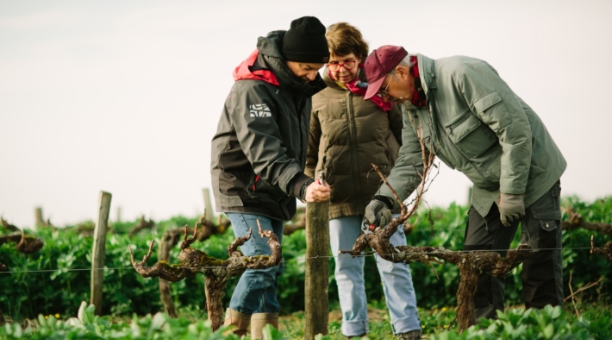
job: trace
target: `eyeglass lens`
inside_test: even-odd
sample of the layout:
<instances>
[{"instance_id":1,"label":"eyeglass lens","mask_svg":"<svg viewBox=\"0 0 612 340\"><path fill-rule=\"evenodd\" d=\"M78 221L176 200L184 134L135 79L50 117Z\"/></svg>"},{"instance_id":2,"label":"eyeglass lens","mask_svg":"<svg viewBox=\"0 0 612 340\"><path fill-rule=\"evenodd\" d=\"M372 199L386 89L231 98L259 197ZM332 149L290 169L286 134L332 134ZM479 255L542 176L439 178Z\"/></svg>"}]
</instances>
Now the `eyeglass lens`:
<instances>
[{"instance_id":1,"label":"eyeglass lens","mask_svg":"<svg viewBox=\"0 0 612 340\"><path fill-rule=\"evenodd\" d=\"M339 69L342 65L345 69L349 70L355 67L356 61L357 60L346 60L343 62L330 62L328 65L329 68L334 71Z\"/></svg>"}]
</instances>

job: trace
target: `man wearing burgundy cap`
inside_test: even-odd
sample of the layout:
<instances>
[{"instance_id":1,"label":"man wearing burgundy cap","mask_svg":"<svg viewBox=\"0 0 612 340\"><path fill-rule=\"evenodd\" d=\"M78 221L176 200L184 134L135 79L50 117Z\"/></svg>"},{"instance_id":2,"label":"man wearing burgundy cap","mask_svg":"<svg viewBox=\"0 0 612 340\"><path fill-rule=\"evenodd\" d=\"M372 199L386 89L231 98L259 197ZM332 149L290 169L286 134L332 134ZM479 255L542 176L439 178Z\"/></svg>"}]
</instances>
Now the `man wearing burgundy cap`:
<instances>
[{"instance_id":1,"label":"man wearing burgundy cap","mask_svg":"<svg viewBox=\"0 0 612 340\"><path fill-rule=\"evenodd\" d=\"M523 292L526 307L541 308L547 305L561 305L563 301L561 243L560 178L566 167L566 161L538 116L500 77L494 68L484 61L469 57L457 56L434 60L419 54L411 55L401 46L382 46L370 54L365 63L365 71L369 85L365 97L381 96L385 101L392 99L405 105L402 143L397 161L387 179L402 200L406 199L420 183L423 164L417 127L424 127L421 132L425 146L449 167L461 171L473 182L469 219L464 242L464 250L494 250L504 256L512 241L520 221L522 226L522 242L527 243L534 249L541 249L524 261L522 274ZM484 274L480 276L475 298L475 317L495 318L496 310L504 309L504 279ZM366 224L384 226L389 222L392 208L397 204L389 188L384 186L365 209Z\"/></svg>"}]
</instances>

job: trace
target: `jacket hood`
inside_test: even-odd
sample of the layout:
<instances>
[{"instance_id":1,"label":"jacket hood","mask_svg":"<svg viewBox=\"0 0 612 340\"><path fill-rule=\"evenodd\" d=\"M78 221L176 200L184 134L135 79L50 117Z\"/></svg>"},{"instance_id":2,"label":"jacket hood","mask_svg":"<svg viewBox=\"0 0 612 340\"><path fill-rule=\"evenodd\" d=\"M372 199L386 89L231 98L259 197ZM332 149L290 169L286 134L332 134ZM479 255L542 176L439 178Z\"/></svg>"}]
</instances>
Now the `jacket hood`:
<instances>
[{"instance_id":1,"label":"jacket hood","mask_svg":"<svg viewBox=\"0 0 612 340\"><path fill-rule=\"evenodd\" d=\"M265 37L259 37L257 44L257 50L259 50L261 54L281 59L284 63L284 58L281 53L283 38L287 31L281 30L271 32Z\"/></svg>"},{"instance_id":2,"label":"jacket hood","mask_svg":"<svg viewBox=\"0 0 612 340\"><path fill-rule=\"evenodd\" d=\"M255 80L261 80L276 86L281 86L276 76L273 71L269 69L265 62L258 62L259 54L269 56L283 60L283 58L280 50L282 45L282 39L286 31L274 31L269 33L266 37L258 37L257 49L253 52L240 64L234 69L233 76L235 81L248 79ZM260 64L253 68L256 63Z\"/></svg>"},{"instance_id":3,"label":"jacket hood","mask_svg":"<svg viewBox=\"0 0 612 340\"><path fill-rule=\"evenodd\" d=\"M313 82L306 82L301 78L296 76L286 65L284 58L281 53L283 37L287 31L272 31L265 37L259 37L256 50L234 70L234 80L240 80L247 79L262 80L286 90L306 96L310 97L326 87L325 83L319 74Z\"/></svg>"},{"instance_id":4,"label":"jacket hood","mask_svg":"<svg viewBox=\"0 0 612 340\"><path fill-rule=\"evenodd\" d=\"M280 85L277 78L274 73L270 70L266 69L251 70L257 61L259 55L259 51L255 50L251 55L240 64L236 67L233 73L233 77L235 81L248 79L255 80L261 80L276 86Z\"/></svg>"}]
</instances>

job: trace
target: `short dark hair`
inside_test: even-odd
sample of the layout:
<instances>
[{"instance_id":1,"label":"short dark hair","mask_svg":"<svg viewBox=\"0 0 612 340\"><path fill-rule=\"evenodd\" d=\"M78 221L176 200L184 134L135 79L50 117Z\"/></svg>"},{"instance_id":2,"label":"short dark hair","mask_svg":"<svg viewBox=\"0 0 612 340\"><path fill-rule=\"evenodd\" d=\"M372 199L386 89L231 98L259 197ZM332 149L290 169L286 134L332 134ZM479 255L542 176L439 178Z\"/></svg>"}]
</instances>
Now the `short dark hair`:
<instances>
[{"instance_id":1,"label":"short dark hair","mask_svg":"<svg viewBox=\"0 0 612 340\"><path fill-rule=\"evenodd\" d=\"M368 44L363 39L361 32L355 27L345 22L341 22L330 25L325 35L327 40L331 55L344 56L353 53L358 57L363 60L368 56L369 50Z\"/></svg>"}]
</instances>

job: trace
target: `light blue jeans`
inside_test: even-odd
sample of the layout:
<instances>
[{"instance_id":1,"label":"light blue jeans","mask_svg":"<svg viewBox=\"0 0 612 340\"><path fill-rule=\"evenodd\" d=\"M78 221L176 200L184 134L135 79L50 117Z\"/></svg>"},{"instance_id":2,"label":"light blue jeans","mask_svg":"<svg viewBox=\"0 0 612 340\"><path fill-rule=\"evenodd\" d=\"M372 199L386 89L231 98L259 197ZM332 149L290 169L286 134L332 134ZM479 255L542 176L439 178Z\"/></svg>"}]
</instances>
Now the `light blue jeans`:
<instances>
[{"instance_id":1,"label":"light blue jeans","mask_svg":"<svg viewBox=\"0 0 612 340\"><path fill-rule=\"evenodd\" d=\"M231 298L229 307L239 312L247 314L260 313L279 313L280 307L276 294L276 288L278 284L278 278L282 273L284 268L282 261L279 265L263 269L248 269L242 274ZM259 235L257 221L258 218L263 230L272 230L276 235L282 245L283 227L283 222L260 215L241 213L230 213L226 213L230 220L235 236L240 237L248 234L250 228L253 230L251 238L247 241L240 248L245 256L262 255L270 255L271 253L267 238L263 238Z\"/></svg>"},{"instance_id":2,"label":"light blue jeans","mask_svg":"<svg viewBox=\"0 0 612 340\"><path fill-rule=\"evenodd\" d=\"M341 254L335 257L335 277L338 288L340 305L342 312L342 333L346 336L355 336L365 334L369 332L366 295L364 281L364 257L358 257L352 258L350 254ZM395 334L407 332L421 328L417 310L415 293L408 264L388 262L376 255L376 261L378 270L382 279L383 289L386 299L386 303L390 313L391 325ZM329 223L331 247L334 255L340 250L351 250L361 231L360 227L363 215L331 219ZM391 237L390 242L395 246L406 245L406 241L403 226L399 226L397 232Z\"/></svg>"}]
</instances>

